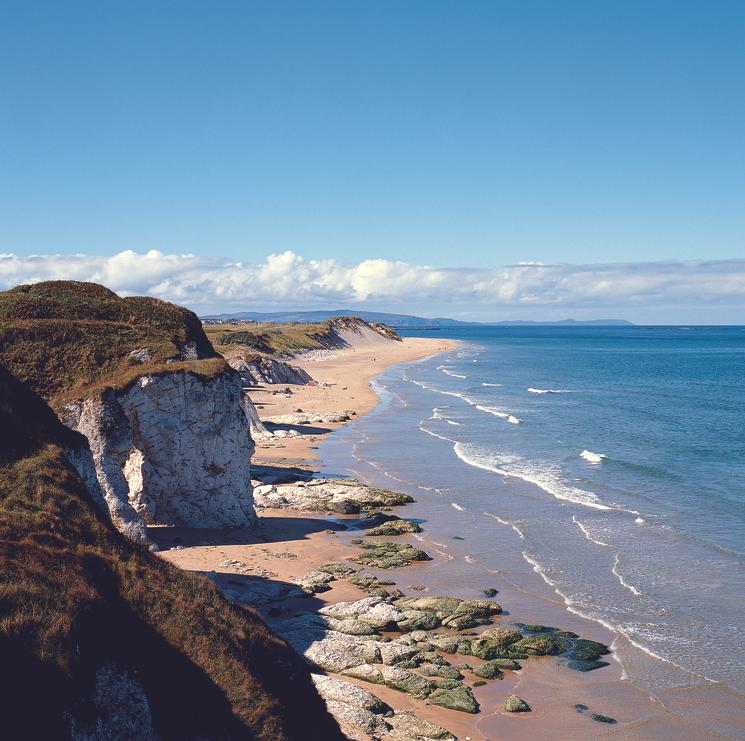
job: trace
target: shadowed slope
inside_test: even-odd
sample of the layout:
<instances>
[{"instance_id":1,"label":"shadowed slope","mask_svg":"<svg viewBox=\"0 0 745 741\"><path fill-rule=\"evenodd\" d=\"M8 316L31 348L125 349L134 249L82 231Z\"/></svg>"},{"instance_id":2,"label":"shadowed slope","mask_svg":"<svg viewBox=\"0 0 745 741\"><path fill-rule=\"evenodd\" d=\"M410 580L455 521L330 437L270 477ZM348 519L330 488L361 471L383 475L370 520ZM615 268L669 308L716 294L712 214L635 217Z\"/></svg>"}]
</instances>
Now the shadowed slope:
<instances>
[{"instance_id":1,"label":"shadowed slope","mask_svg":"<svg viewBox=\"0 0 745 741\"><path fill-rule=\"evenodd\" d=\"M44 403L0 366L0 659L7 687L0 695L0 715L3 732L8 738L63 738L69 736L71 721L80 732L137 720L144 713L157 736L170 739L211 738L307 739L309 727L319 739L341 738L340 732L317 696L301 659L267 628L255 612L232 606L206 578L182 572L120 536L98 513L73 469L67 463L59 443L76 444L77 436L62 426ZM110 694L120 705L102 705L96 694L104 678L127 678L103 687L135 687L147 699L144 708L134 695Z\"/></svg>"}]
</instances>

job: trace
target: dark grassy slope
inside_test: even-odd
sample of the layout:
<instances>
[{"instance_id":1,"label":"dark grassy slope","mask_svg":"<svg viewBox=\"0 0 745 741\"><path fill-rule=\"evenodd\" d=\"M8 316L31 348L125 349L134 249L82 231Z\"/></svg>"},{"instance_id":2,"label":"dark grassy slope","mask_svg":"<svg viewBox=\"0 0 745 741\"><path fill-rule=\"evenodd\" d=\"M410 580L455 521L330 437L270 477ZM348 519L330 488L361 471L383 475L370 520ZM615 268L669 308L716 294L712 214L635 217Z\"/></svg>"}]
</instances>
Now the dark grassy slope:
<instances>
[{"instance_id":1,"label":"dark grassy slope","mask_svg":"<svg viewBox=\"0 0 745 741\"><path fill-rule=\"evenodd\" d=\"M5 681L0 697L0 736L6 738L58 739L67 736L66 712L75 717L79 726L91 722L96 713L90 701L97 670L110 663L134 677L146 693L156 733L165 739L300 739L313 738L341 739L340 732L316 695L301 659L268 629L255 612L231 605L206 578L182 572L120 536L96 511L75 471L66 463L59 441L74 445L78 437L61 425L45 403L0 367L0 663Z\"/></svg>"},{"instance_id":2,"label":"dark grassy slope","mask_svg":"<svg viewBox=\"0 0 745 741\"><path fill-rule=\"evenodd\" d=\"M72 281L49 281L31 285L23 285L0 293L0 359L12 372L55 406L77 396L88 395L107 387L124 387L141 374L187 369L207 377L223 372L226 366L205 335L200 321L193 312L170 303L147 297L122 298L103 286ZM150 360L144 364L130 357L131 351L148 348ZM179 360L186 346L195 347L198 360Z\"/></svg>"}]
</instances>

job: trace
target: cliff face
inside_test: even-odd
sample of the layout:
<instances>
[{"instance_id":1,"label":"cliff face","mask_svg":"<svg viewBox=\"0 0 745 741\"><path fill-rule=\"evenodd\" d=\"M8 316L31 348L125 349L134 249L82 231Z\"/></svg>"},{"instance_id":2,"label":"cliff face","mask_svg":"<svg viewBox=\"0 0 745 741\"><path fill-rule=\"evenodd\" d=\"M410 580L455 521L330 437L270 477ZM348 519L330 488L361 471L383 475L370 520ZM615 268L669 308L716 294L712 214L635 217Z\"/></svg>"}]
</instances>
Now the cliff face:
<instances>
[{"instance_id":1,"label":"cliff face","mask_svg":"<svg viewBox=\"0 0 745 741\"><path fill-rule=\"evenodd\" d=\"M241 402L241 379L213 349L193 312L155 299L122 298L100 286L70 282L51 282L17 288L0 294L0 360L31 388L47 399L67 426L83 434L89 446L69 448L67 454L94 499L119 530L135 540L147 543L146 524L157 524L199 527L239 527L254 523L250 467L253 444Z\"/></svg>"},{"instance_id":2,"label":"cliff face","mask_svg":"<svg viewBox=\"0 0 745 741\"><path fill-rule=\"evenodd\" d=\"M228 371L211 379L203 379L184 371L154 376L141 376L132 387L122 391L107 390L103 395L69 403L63 410L62 421L88 439L98 483L113 521L121 530L132 533L133 512L146 523L211 528L248 526L255 520L250 479L250 461L253 445L240 402L241 382L237 374Z\"/></svg>"}]
</instances>

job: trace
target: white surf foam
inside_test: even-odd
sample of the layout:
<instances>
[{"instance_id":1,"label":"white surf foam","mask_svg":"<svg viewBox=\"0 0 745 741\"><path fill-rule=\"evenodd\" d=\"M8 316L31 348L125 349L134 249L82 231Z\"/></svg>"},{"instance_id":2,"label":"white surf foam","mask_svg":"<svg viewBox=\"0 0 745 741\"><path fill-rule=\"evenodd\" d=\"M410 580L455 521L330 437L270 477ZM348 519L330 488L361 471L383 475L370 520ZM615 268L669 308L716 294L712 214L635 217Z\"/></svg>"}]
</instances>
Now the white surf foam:
<instances>
[{"instance_id":1,"label":"white surf foam","mask_svg":"<svg viewBox=\"0 0 745 741\"><path fill-rule=\"evenodd\" d=\"M484 512L484 515L493 519L505 526L507 526L514 530L521 540L525 540L525 534L515 523L507 521L492 513Z\"/></svg>"},{"instance_id":2,"label":"white surf foam","mask_svg":"<svg viewBox=\"0 0 745 741\"><path fill-rule=\"evenodd\" d=\"M450 420L449 419L445 421L447 422L447 423L454 426L462 426L462 423L456 422L458 421Z\"/></svg>"},{"instance_id":3,"label":"white surf foam","mask_svg":"<svg viewBox=\"0 0 745 741\"><path fill-rule=\"evenodd\" d=\"M584 450L580 453L580 457L586 461L592 464L601 464L607 457L603 454L599 454L588 450Z\"/></svg>"},{"instance_id":4,"label":"white surf foam","mask_svg":"<svg viewBox=\"0 0 745 741\"><path fill-rule=\"evenodd\" d=\"M640 517L638 517L633 521L637 524L642 524L645 522L644 518Z\"/></svg>"},{"instance_id":5,"label":"white surf foam","mask_svg":"<svg viewBox=\"0 0 745 741\"><path fill-rule=\"evenodd\" d=\"M527 390L528 392L540 395L553 394L572 393L568 390L556 389L541 389L530 387Z\"/></svg>"},{"instance_id":6,"label":"white surf foam","mask_svg":"<svg viewBox=\"0 0 745 741\"><path fill-rule=\"evenodd\" d=\"M492 383L482 382L481 386L486 387L502 387L503 385L504 384L496 383Z\"/></svg>"},{"instance_id":7,"label":"white surf foam","mask_svg":"<svg viewBox=\"0 0 745 741\"><path fill-rule=\"evenodd\" d=\"M717 681L699 673L693 671L657 653L633 638L630 634L634 632L633 625L616 625L598 616L580 608L577 602L559 589L556 583L547 576L543 567L525 551L522 551L523 557L541 577L563 600L568 610L572 613L580 617L594 621L609 630L624 637L632 645L654 659L660 660L694 676L698 676L711 683L718 684Z\"/></svg>"},{"instance_id":8,"label":"white surf foam","mask_svg":"<svg viewBox=\"0 0 745 741\"><path fill-rule=\"evenodd\" d=\"M505 419L512 424L520 424L522 420L509 413L496 408L477 404L474 404L475 408L480 411L490 414L497 417Z\"/></svg>"},{"instance_id":9,"label":"white surf foam","mask_svg":"<svg viewBox=\"0 0 745 741\"><path fill-rule=\"evenodd\" d=\"M456 373L452 371L446 366L438 366L438 369L444 373L449 376L458 378L466 380L467 376L462 374Z\"/></svg>"},{"instance_id":10,"label":"white surf foam","mask_svg":"<svg viewBox=\"0 0 745 741\"><path fill-rule=\"evenodd\" d=\"M451 502L451 506L455 509L459 511L465 511L465 510L462 506L457 503L453 502Z\"/></svg>"},{"instance_id":11,"label":"white surf foam","mask_svg":"<svg viewBox=\"0 0 745 741\"><path fill-rule=\"evenodd\" d=\"M595 494L564 483L553 464L532 462L513 454L498 454L482 451L469 444L455 442L454 452L466 464L504 476L517 478L537 486L558 499L601 510L611 510L612 508L602 503Z\"/></svg>"}]
</instances>

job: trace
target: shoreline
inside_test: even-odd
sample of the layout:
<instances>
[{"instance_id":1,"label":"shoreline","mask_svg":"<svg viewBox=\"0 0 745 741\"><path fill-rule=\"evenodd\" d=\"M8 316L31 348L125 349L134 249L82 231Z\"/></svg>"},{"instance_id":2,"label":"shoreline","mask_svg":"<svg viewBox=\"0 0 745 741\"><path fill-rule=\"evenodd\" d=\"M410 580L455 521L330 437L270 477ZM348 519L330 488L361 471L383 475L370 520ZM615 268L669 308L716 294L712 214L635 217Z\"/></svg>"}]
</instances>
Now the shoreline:
<instances>
[{"instance_id":1,"label":"shoreline","mask_svg":"<svg viewBox=\"0 0 745 741\"><path fill-rule=\"evenodd\" d=\"M639 691L623 678L624 669L615 658L602 671L584 673L562 671L553 657L533 657L519 674L507 673L501 682L494 682L472 689L482 708L480 715L470 715L429 705L394 690L347 677L339 677L364 687L398 710L408 709L462 737L487 739L505 735L512 739L556 736L557 723L567 737L596 737L651 738L663 733L687 733L687 738L717 738L712 734L691 735L692 728L669 715L628 713L640 701ZM238 562L240 572L287 584L325 563L350 559L359 553L348 541L357 533L341 528L347 516L302 511L259 509L260 527L252 533L159 529L157 538L164 549L163 557L188 570L211 572L217 582L229 589ZM379 347L344 350L320 356L301 357L292 362L308 371L319 382L319 386L292 388L293 394L277 394L277 388L266 386L250 391L263 420L303 410L322 414L350 409L355 419L375 409L381 400L370 384L373 379L392 365L415 361L457 348L461 343L452 340L405 338L403 345L390 352ZM576 630L586 637L610 643L622 637L573 612L542 579L537 580L547 590L529 589L498 576L499 600L511 614L552 624L558 609L568 617L560 621L561 628ZM276 473L276 469L324 469L328 464L316 453L317 443L352 420L299 430L301 436L258 442L252 465ZM435 559L427 564L414 564L385 573L409 596L412 584L423 586L427 593L454 594L453 589L436 585L446 557L427 538L427 527L417 540L406 534L392 540L420 545ZM331 582L329 590L307 599L288 600L281 610L296 610L299 615L326 605L364 598L367 594L343 580ZM505 714L500 707L513 689L529 699L541 698L527 717ZM572 708L580 696L591 697L591 710L618 718L618 725L595 724ZM267 606L258 610L271 626L276 615ZM457 596L476 597L473 583L470 593ZM400 509L403 517L414 504ZM588 622L596 628L582 629Z\"/></svg>"}]
</instances>

